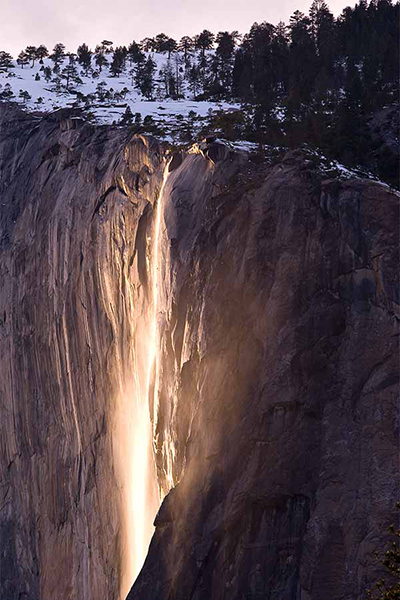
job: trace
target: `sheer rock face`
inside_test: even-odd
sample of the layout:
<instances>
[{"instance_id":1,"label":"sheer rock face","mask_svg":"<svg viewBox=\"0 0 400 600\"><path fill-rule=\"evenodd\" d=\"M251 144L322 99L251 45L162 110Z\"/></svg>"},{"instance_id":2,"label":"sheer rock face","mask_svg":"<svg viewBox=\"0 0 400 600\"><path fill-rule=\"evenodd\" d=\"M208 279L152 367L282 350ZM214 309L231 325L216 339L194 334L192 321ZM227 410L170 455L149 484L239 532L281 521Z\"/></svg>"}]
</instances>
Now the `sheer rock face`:
<instances>
[{"instance_id":1,"label":"sheer rock face","mask_svg":"<svg viewBox=\"0 0 400 600\"><path fill-rule=\"evenodd\" d=\"M345 181L327 180L311 168L302 152L293 152L272 169L235 163L235 176L221 182L221 174L232 168L229 158L213 168L199 156L190 156L171 174L166 191L165 212L170 248L165 261L170 278L166 286L166 317L163 326L164 360L160 385L163 416L159 441L172 439L176 486L166 497L155 521L156 529L145 564L127 599L132 600L268 599L273 600L361 600L377 573L372 551L382 545L382 534L394 515L399 489L398 386L399 371L397 338L400 315L398 277L398 219L399 197L380 184L356 179Z\"/></svg>"},{"instance_id":2,"label":"sheer rock face","mask_svg":"<svg viewBox=\"0 0 400 600\"><path fill-rule=\"evenodd\" d=\"M1 187L0 226L0 445L0 526L1 552L0 599L81 600L115 599L119 597L121 538L120 499L113 462L111 427L117 397L131 374L135 323L144 309L137 264L136 231L141 216L160 183L160 147L149 140L137 138L130 141L126 131L90 127L77 120L31 117L17 111L3 111L0 138Z\"/></svg>"},{"instance_id":3,"label":"sheer rock face","mask_svg":"<svg viewBox=\"0 0 400 600\"><path fill-rule=\"evenodd\" d=\"M376 573L372 551L381 544L398 496L398 323L400 316L398 278L398 196L382 185L358 179L343 181L324 179L301 152L293 152L272 169L215 147L176 158L163 193L164 214L160 251L163 282L160 291L161 360L155 446L160 487L167 491L172 477L176 485L165 498L155 521L156 529L145 564L128 600L248 600L359 600ZM1 555L0 597L9 600L116 600L118 596L122 546L119 490L114 466L111 430L118 397L132 373L136 326L146 313L149 279L148 238L151 234L152 210L161 182L163 148L153 140L110 127L94 128L64 114L44 119L4 108L0 114L0 519Z\"/></svg>"}]
</instances>

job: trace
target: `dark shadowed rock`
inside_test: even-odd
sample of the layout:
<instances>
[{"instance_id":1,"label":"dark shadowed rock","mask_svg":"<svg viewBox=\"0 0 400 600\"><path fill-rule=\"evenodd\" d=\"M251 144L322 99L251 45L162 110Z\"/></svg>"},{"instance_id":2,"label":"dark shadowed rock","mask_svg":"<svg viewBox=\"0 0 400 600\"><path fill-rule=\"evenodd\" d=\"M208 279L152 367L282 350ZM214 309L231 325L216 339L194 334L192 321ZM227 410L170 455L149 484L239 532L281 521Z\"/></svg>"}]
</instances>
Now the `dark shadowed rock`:
<instances>
[{"instance_id":1,"label":"dark shadowed rock","mask_svg":"<svg viewBox=\"0 0 400 600\"><path fill-rule=\"evenodd\" d=\"M175 152L169 162L168 167L168 171L171 172L177 169L182 163L183 157L181 152Z\"/></svg>"},{"instance_id":2,"label":"dark shadowed rock","mask_svg":"<svg viewBox=\"0 0 400 600\"><path fill-rule=\"evenodd\" d=\"M143 569L128 598L132 600L237 599L308 600L364 599L367 586L378 576L373 556L386 525L391 521L399 492L398 383L398 330L399 320L398 225L399 196L383 185L358 179L329 181L313 168L302 151L290 152L279 165L261 175L263 167L236 165L238 182L226 187L217 179L225 169L203 170L201 195L194 210L196 189L187 194L187 175L199 166L200 157L190 157L171 178L166 213L170 215L171 267L175 275L169 291L176 307L164 329L165 348L172 348L164 358L161 386L161 424L158 441L173 439L176 486L165 499L155 523L156 531ZM177 385L172 416L168 391ZM158 456L159 474L166 470L161 451ZM179 379L174 374L174 364L181 364ZM180 220L184 220L185 228L178 234Z\"/></svg>"},{"instance_id":3,"label":"dark shadowed rock","mask_svg":"<svg viewBox=\"0 0 400 600\"><path fill-rule=\"evenodd\" d=\"M206 155L214 164L227 158L230 152L229 148L225 145L217 142L213 142L208 144L205 153Z\"/></svg>"},{"instance_id":4,"label":"dark shadowed rock","mask_svg":"<svg viewBox=\"0 0 400 600\"><path fill-rule=\"evenodd\" d=\"M200 142L194 144L191 150L192 153L198 153L200 154L209 160L214 164L224 160L230 156L231 152L227 145L221 142L216 141L216 138L214 136L205 138Z\"/></svg>"}]
</instances>

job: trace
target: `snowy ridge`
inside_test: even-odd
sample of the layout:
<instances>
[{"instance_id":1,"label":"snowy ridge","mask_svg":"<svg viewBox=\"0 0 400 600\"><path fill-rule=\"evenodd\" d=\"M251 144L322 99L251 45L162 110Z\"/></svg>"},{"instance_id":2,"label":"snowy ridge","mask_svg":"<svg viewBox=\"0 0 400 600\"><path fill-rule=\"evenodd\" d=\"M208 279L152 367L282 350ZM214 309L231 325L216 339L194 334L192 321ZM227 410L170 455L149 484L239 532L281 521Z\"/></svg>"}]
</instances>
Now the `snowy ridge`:
<instances>
[{"instance_id":1,"label":"snowy ridge","mask_svg":"<svg viewBox=\"0 0 400 600\"><path fill-rule=\"evenodd\" d=\"M142 120L150 116L161 129L160 136L171 141L175 140L174 130L180 126L182 120L189 118L195 123L204 119L213 111L227 111L239 109L239 105L225 102L195 101L184 80L182 87L184 99L176 100L163 97L161 90L160 70L175 63L175 56L169 60L166 54L150 54L156 64L155 79L155 100L147 100L134 85L132 74L126 71L117 76L113 76L106 67L94 75L92 70L86 71L76 64L81 83L73 83L70 93L66 90L65 85L60 85L57 74L53 73L50 81L46 81L44 71L47 68L53 69L54 63L49 59L44 59L42 64L20 66L14 60L14 68L8 70L0 70L0 94L6 91L10 100L18 102L28 110L37 110L48 112L67 107L81 108L87 112L89 118L100 124L118 124L128 107L134 116L139 113ZM69 63L66 57L61 65L61 69ZM29 93L24 97L20 95L21 91Z\"/></svg>"},{"instance_id":2,"label":"snowy ridge","mask_svg":"<svg viewBox=\"0 0 400 600\"><path fill-rule=\"evenodd\" d=\"M67 89L59 74L53 71L54 62L47 58L35 64L22 66L13 60L13 68L0 68L0 100L11 100L29 111L51 112L61 108L78 108L82 110L86 118L100 124L131 124L140 125L144 122L146 131L152 132L159 138L174 144L184 144L194 141L214 113L244 110L242 106L236 103L209 101L199 101L194 99L186 77L182 77L181 88L182 99L177 100L165 96L162 79L162 71L168 68L176 71L183 68L183 53L175 52L169 60L167 54L145 53L146 59L151 57L156 66L154 77L154 99L150 100L143 96L135 84L132 65L128 65L120 75L114 76L106 65L100 71L96 69L93 58L91 68L85 69L75 62L79 78ZM367 178L387 187L393 188L365 169L349 168L334 160L329 159L317 150L307 147L307 151L313 159L317 160L320 171L326 175L342 178ZM289 148L270 146L242 139L236 141L221 139L230 149L263 155L267 162L273 162ZM286 107L277 105L272 112L277 122L284 123L286 118ZM60 71L69 64L67 55L60 63ZM131 120L127 123L123 118L128 108L131 112ZM218 128L213 130L219 136L224 134ZM210 50L205 53L211 56L214 51ZM247 113L253 109L246 107Z\"/></svg>"}]
</instances>

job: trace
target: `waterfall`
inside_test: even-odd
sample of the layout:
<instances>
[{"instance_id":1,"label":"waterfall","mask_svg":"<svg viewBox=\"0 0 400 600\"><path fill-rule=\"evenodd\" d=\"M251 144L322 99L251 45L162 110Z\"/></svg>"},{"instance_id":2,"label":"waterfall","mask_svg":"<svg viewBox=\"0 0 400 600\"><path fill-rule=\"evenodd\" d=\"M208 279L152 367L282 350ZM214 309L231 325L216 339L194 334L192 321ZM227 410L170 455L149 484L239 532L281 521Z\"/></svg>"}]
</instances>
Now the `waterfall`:
<instances>
[{"instance_id":1,"label":"waterfall","mask_svg":"<svg viewBox=\"0 0 400 600\"><path fill-rule=\"evenodd\" d=\"M147 382L147 396L152 403L153 425L153 438L155 437L156 417L158 410L159 361L159 351L160 347L158 318L159 320L159 306L161 282L160 247L160 237L161 223L163 212L163 197L165 185L168 177L168 165L164 171L162 183L156 206L154 233L151 256L151 289L152 293L150 339L150 351L148 363ZM152 373L154 376L154 387L152 391ZM152 393L153 398L150 397Z\"/></svg>"},{"instance_id":2,"label":"waterfall","mask_svg":"<svg viewBox=\"0 0 400 600\"><path fill-rule=\"evenodd\" d=\"M154 531L153 522L162 498L158 487L153 447L158 409L158 392L160 336L159 331L160 295L162 271L160 264L162 239L161 225L163 217L164 191L168 176L168 164L164 168L162 183L154 209L153 228L152 234L148 241L148 250L146 258L150 283L143 318L136 318L134 361L132 379L128 384L124 383L124 389L118 404L114 446L116 466L121 487L122 502L121 587L121 600L125 599L144 562L152 535ZM153 427L151 420L150 411L153 416ZM135 310L134 302L131 309Z\"/></svg>"}]
</instances>

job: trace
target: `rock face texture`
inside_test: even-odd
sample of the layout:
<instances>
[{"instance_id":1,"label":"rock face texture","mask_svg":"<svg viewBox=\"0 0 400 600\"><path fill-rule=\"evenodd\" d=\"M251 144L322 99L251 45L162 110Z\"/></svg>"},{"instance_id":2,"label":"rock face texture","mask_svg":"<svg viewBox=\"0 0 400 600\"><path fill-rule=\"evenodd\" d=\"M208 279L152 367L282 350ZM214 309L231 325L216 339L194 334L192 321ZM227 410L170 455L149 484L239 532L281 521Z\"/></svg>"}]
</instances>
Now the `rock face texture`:
<instances>
[{"instance_id":1,"label":"rock face texture","mask_svg":"<svg viewBox=\"0 0 400 600\"><path fill-rule=\"evenodd\" d=\"M121 498L114 459L113 418L121 394L133 371L135 319L142 315L141 296L135 243L138 224L149 198L155 198L161 175L157 144L149 151L148 142L137 138L129 144L127 132L91 127L75 119L34 117L3 108L0 138L0 415L0 599L5 600L83 600L119 597L124 537L122 529Z\"/></svg>"},{"instance_id":2,"label":"rock face texture","mask_svg":"<svg viewBox=\"0 0 400 600\"><path fill-rule=\"evenodd\" d=\"M121 129L91 126L62 114L44 118L4 108L0 112L0 577L1 600L118 600L129 538L122 515L122 491L115 459L114 418L137 361L138 336L147 317L152 276L149 258L156 202L162 202L159 254L158 372L156 402L151 405L158 484L166 495L155 520L156 528L143 569L128 596L129 600L362 600L366 586L378 575L372 552L381 545L399 495L398 328L400 317L399 284L398 195L380 184L359 179L325 179L303 151L290 152L278 165L253 164L246 155L233 154L212 141L187 154L175 155L160 199L165 147Z\"/></svg>"},{"instance_id":3,"label":"rock face texture","mask_svg":"<svg viewBox=\"0 0 400 600\"><path fill-rule=\"evenodd\" d=\"M172 440L176 486L166 497L155 521L156 530L143 570L128 596L128 600L247 599L290 600L362 600L366 588L377 576L373 553L393 515L399 488L398 382L399 376L398 332L399 318L398 196L380 184L356 179L344 181L324 179L302 152L292 152L279 164L270 169L227 159L215 165L190 155L168 179L165 203L166 233L170 241L166 259L165 315L162 338L164 363L159 386L163 419L159 437Z\"/></svg>"}]
</instances>

